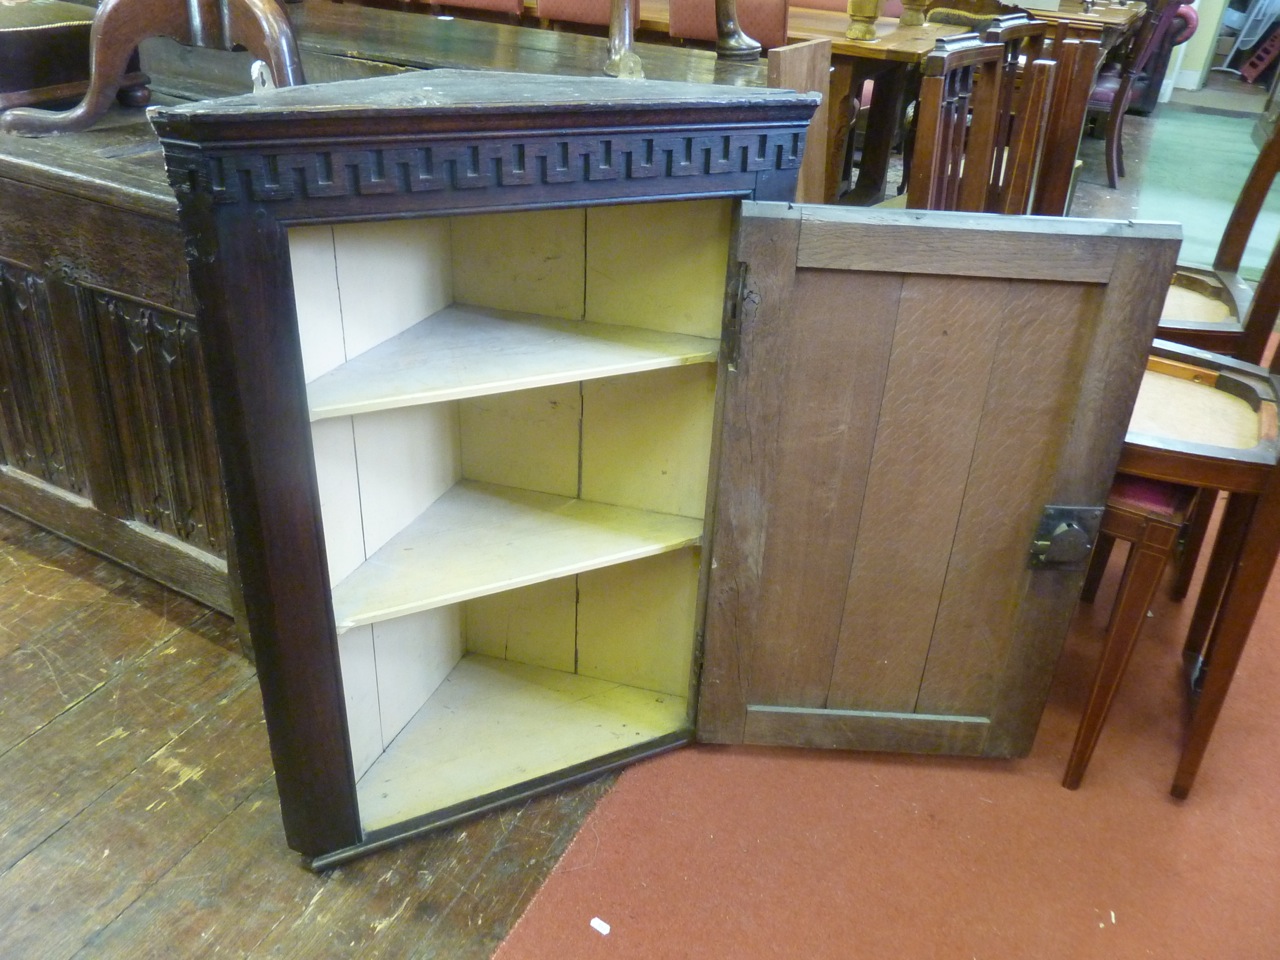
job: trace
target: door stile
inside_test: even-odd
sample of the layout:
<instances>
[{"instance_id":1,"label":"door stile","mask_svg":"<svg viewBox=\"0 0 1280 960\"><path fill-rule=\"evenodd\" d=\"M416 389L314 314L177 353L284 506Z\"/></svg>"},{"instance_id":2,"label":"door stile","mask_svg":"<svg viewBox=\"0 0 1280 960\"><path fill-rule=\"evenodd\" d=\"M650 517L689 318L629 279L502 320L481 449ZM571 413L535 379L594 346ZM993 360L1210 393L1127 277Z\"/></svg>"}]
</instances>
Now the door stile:
<instances>
[{"instance_id":1,"label":"door stile","mask_svg":"<svg viewBox=\"0 0 1280 960\"><path fill-rule=\"evenodd\" d=\"M711 544L705 628L697 713L697 736L711 742L742 742L747 699L741 639L756 636L754 597L759 596L765 542L761 532L771 498L771 465L774 461L783 398L774 385L786 379L786 330L781 324L756 322L760 305L789 302L793 285L800 222L798 210L794 216L742 219L739 224L738 256L747 269L738 316L737 344L723 384L723 419L720 430L720 461L717 472L714 523L708 539Z\"/></svg>"}]
</instances>

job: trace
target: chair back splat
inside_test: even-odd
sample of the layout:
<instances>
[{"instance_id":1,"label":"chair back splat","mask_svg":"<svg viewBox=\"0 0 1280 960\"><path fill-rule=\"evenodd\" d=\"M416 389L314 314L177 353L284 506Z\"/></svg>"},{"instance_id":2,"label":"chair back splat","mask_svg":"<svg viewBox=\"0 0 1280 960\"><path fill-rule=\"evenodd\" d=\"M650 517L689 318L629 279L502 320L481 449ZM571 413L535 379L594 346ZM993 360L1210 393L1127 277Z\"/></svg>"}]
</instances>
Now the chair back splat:
<instances>
[{"instance_id":1,"label":"chair back splat","mask_svg":"<svg viewBox=\"0 0 1280 960\"><path fill-rule=\"evenodd\" d=\"M1004 52L997 104L997 131L992 176L983 210L1009 214L1029 213L1047 133L1047 116L1057 64L1044 56L1048 25L1019 13L997 16L985 31L985 42L1002 44Z\"/></svg>"},{"instance_id":2,"label":"chair back splat","mask_svg":"<svg viewBox=\"0 0 1280 960\"><path fill-rule=\"evenodd\" d=\"M1280 170L1280 127L1276 130L1260 152L1238 196L1210 270L1179 264L1161 317L1158 335L1162 338L1229 355L1254 363L1261 363L1271 333L1280 314L1280 237L1276 238L1271 255L1255 292L1240 275L1243 255L1266 197Z\"/></svg>"},{"instance_id":3,"label":"chair back splat","mask_svg":"<svg viewBox=\"0 0 1280 960\"><path fill-rule=\"evenodd\" d=\"M984 42L975 34L963 34L939 39L935 48L923 61L915 141L912 151L906 206L919 209L980 211L984 208L991 180L997 136L1000 82L1004 52L1002 44Z\"/></svg>"},{"instance_id":4,"label":"chair back splat","mask_svg":"<svg viewBox=\"0 0 1280 960\"><path fill-rule=\"evenodd\" d=\"M1045 140L1031 212L1040 215L1063 216L1069 208L1074 181L1078 152L1086 118L1089 95L1094 85L1102 57L1101 44L1098 40L1063 39L1054 42L1054 53L1057 64L1046 125Z\"/></svg>"}]
</instances>

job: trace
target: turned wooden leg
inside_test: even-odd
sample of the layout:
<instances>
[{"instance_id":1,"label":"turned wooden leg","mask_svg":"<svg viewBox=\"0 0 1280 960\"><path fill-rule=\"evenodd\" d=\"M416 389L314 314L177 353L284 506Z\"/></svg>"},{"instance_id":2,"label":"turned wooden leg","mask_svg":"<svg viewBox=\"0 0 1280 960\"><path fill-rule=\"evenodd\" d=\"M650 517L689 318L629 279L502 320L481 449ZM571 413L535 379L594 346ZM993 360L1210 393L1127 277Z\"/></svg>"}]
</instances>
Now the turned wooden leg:
<instances>
[{"instance_id":1,"label":"turned wooden leg","mask_svg":"<svg viewBox=\"0 0 1280 960\"><path fill-rule=\"evenodd\" d=\"M874 40L876 36L875 26L879 13L879 0L848 0L848 10L849 22L846 31L846 38L857 40Z\"/></svg>"},{"instance_id":2,"label":"turned wooden leg","mask_svg":"<svg viewBox=\"0 0 1280 960\"><path fill-rule=\"evenodd\" d=\"M275 87L302 85L305 80L291 25L283 8L273 0L223 0L227 10L229 33L226 45L229 49L234 46L243 47L256 58L266 63L271 71Z\"/></svg>"},{"instance_id":3,"label":"turned wooden leg","mask_svg":"<svg viewBox=\"0 0 1280 960\"><path fill-rule=\"evenodd\" d=\"M716 0L715 4L718 36L717 47L717 55L722 58L747 60L759 58L763 48L760 43L746 35L738 24L736 0Z\"/></svg>"},{"instance_id":4,"label":"turned wooden leg","mask_svg":"<svg viewBox=\"0 0 1280 960\"><path fill-rule=\"evenodd\" d=\"M899 21L902 26L919 26L925 23L926 0L903 0L903 9Z\"/></svg>"},{"instance_id":5,"label":"turned wooden leg","mask_svg":"<svg viewBox=\"0 0 1280 960\"><path fill-rule=\"evenodd\" d=\"M640 59L633 49L634 33L633 8L630 0L612 0L610 12L609 35L609 55L603 71L608 75L628 79L642 79L644 75Z\"/></svg>"}]
</instances>

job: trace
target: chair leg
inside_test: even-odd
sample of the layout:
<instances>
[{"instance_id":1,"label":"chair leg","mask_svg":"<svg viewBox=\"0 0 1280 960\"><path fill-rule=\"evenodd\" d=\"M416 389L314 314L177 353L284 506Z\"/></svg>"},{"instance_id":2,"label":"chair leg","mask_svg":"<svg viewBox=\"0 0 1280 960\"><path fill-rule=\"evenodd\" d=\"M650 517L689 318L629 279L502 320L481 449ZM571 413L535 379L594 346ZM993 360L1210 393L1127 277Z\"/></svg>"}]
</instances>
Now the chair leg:
<instances>
[{"instance_id":1,"label":"chair leg","mask_svg":"<svg viewBox=\"0 0 1280 960\"><path fill-rule=\"evenodd\" d=\"M1228 499L1210 557L1184 647L1184 659L1199 660L1205 655L1207 642L1225 592L1235 558L1241 541L1249 526L1255 497L1234 493Z\"/></svg>"},{"instance_id":2,"label":"chair leg","mask_svg":"<svg viewBox=\"0 0 1280 960\"><path fill-rule=\"evenodd\" d=\"M1113 109L1108 118L1105 142L1105 153L1107 177L1109 187L1113 189L1118 188L1118 178L1124 175L1122 144L1123 113L1118 113Z\"/></svg>"},{"instance_id":3,"label":"chair leg","mask_svg":"<svg viewBox=\"0 0 1280 960\"><path fill-rule=\"evenodd\" d=\"M1082 602L1091 603L1096 599L1096 594L1113 550L1115 538L1108 534L1100 533L1097 538L1093 552L1090 559L1080 597Z\"/></svg>"},{"instance_id":4,"label":"chair leg","mask_svg":"<svg viewBox=\"0 0 1280 960\"><path fill-rule=\"evenodd\" d=\"M1212 635L1203 688L1193 712L1187 739L1171 789L1173 796L1182 799L1188 795L1202 761L1248 637L1280 553L1280 471L1273 468L1257 501L1232 569L1228 590L1223 599Z\"/></svg>"},{"instance_id":5,"label":"chair leg","mask_svg":"<svg viewBox=\"0 0 1280 960\"><path fill-rule=\"evenodd\" d=\"M1185 599L1194 575L1199 555L1218 500L1218 491L1203 488L1198 495L1190 517L1185 528L1182 551L1178 564L1176 577L1171 590L1171 598L1178 601Z\"/></svg>"},{"instance_id":6,"label":"chair leg","mask_svg":"<svg viewBox=\"0 0 1280 960\"><path fill-rule=\"evenodd\" d=\"M1092 690L1080 723L1062 784L1069 789L1078 788L1089 762L1160 581L1164 569L1175 548L1179 527L1177 523L1149 518L1143 526L1140 537L1132 544L1096 671Z\"/></svg>"}]
</instances>

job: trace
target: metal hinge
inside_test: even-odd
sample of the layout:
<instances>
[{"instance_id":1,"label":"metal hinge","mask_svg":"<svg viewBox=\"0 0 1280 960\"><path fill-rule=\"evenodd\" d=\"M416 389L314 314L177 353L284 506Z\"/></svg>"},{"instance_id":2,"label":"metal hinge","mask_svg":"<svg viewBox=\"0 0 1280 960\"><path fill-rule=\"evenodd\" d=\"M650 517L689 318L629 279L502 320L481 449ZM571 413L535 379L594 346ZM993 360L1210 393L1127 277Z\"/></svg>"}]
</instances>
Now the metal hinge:
<instances>
[{"instance_id":1,"label":"metal hinge","mask_svg":"<svg viewBox=\"0 0 1280 960\"><path fill-rule=\"evenodd\" d=\"M732 282L732 289L722 339L722 348L726 364L730 371L735 371L740 358L742 330L743 324L753 316L760 303L759 294L748 288L748 268L746 263L739 263L735 278Z\"/></svg>"},{"instance_id":2,"label":"metal hinge","mask_svg":"<svg viewBox=\"0 0 1280 960\"><path fill-rule=\"evenodd\" d=\"M1028 565L1031 569L1083 569L1089 558L1097 537L1103 509L1096 506L1073 506L1051 505L1045 507L1030 547Z\"/></svg>"}]
</instances>

